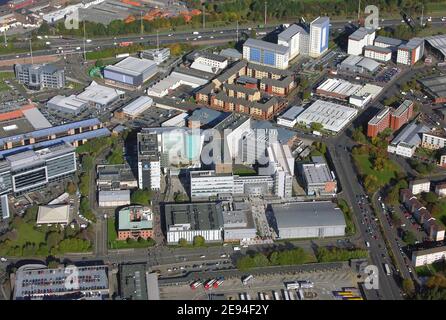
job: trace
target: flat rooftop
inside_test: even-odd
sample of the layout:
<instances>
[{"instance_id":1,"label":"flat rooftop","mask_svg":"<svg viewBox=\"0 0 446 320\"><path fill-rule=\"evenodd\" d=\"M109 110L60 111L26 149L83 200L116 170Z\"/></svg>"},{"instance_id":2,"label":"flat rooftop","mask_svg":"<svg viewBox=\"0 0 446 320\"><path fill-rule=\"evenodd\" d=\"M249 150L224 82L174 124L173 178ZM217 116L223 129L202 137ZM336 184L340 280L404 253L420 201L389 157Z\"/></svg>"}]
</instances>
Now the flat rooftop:
<instances>
[{"instance_id":1,"label":"flat rooftop","mask_svg":"<svg viewBox=\"0 0 446 320\"><path fill-rule=\"evenodd\" d=\"M214 230L222 228L223 226L222 208L221 203L209 202L200 203L199 201L195 203L173 204L165 204L164 208L167 231L171 225L186 224L190 224L190 230Z\"/></svg>"},{"instance_id":2,"label":"flat rooftop","mask_svg":"<svg viewBox=\"0 0 446 320\"><path fill-rule=\"evenodd\" d=\"M271 206L278 228L283 228L304 227L345 226L345 220L342 211L333 203L329 201L317 201L315 202L299 202L283 204L274 204Z\"/></svg>"},{"instance_id":3,"label":"flat rooftop","mask_svg":"<svg viewBox=\"0 0 446 320\"><path fill-rule=\"evenodd\" d=\"M245 41L244 46L252 47L265 50L270 50L280 54L285 54L289 51L288 47L265 41L251 38L250 38Z\"/></svg>"},{"instance_id":4,"label":"flat rooftop","mask_svg":"<svg viewBox=\"0 0 446 320\"><path fill-rule=\"evenodd\" d=\"M301 106L293 106L288 109L281 115L278 117L283 119L292 121L296 119L298 115L304 111L304 108Z\"/></svg>"},{"instance_id":5,"label":"flat rooftop","mask_svg":"<svg viewBox=\"0 0 446 320\"><path fill-rule=\"evenodd\" d=\"M355 40L357 41L361 40L366 37L366 36L375 32L375 30L373 29L361 27L360 28L353 32L349 37L349 39Z\"/></svg>"}]
</instances>

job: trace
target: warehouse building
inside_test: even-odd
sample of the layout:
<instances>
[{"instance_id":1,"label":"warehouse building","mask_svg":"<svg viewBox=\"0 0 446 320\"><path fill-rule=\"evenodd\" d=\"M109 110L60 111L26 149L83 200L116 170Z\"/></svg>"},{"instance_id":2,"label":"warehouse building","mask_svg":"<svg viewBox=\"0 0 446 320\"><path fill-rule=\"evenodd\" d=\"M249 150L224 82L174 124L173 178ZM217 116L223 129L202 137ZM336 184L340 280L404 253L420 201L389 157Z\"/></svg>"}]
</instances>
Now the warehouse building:
<instances>
[{"instance_id":1,"label":"warehouse building","mask_svg":"<svg viewBox=\"0 0 446 320\"><path fill-rule=\"evenodd\" d=\"M272 43L260 40L250 38L246 40L243 46L243 58L248 61L254 63L275 67L279 69L287 69L289 64L290 48L285 46Z\"/></svg>"},{"instance_id":2,"label":"warehouse building","mask_svg":"<svg viewBox=\"0 0 446 320\"><path fill-rule=\"evenodd\" d=\"M152 212L149 207L145 207L138 205L133 205L120 209L118 213L118 235L117 240L124 241L128 239L132 239L136 240L139 238L147 239L153 237L153 216Z\"/></svg>"},{"instance_id":3,"label":"warehouse building","mask_svg":"<svg viewBox=\"0 0 446 320\"><path fill-rule=\"evenodd\" d=\"M337 191L337 184L336 179L334 173L329 168L324 158L320 156L312 156L312 163L308 163L302 164L300 172L304 182L305 188L307 195L328 195L335 196Z\"/></svg>"},{"instance_id":4,"label":"warehouse building","mask_svg":"<svg viewBox=\"0 0 446 320\"><path fill-rule=\"evenodd\" d=\"M354 84L342 79L333 79L329 78L316 88L316 94L328 97L337 99L344 100L348 99L351 95L355 94L362 86L358 84Z\"/></svg>"},{"instance_id":5,"label":"warehouse building","mask_svg":"<svg viewBox=\"0 0 446 320\"><path fill-rule=\"evenodd\" d=\"M297 118L304 110L305 109L301 106L293 106L288 109L281 115L277 117L277 124L292 128L297 124Z\"/></svg>"},{"instance_id":6,"label":"warehouse building","mask_svg":"<svg viewBox=\"0 0 446 320\"><path fill-rule=\"evenodd\" d=\"M56 224L67 226L70 220L70 205L47 205L45 206L39 206L36 225L41 225L45 224L49 225Z\"/></svg>"},{"instance_id":7,"label":"warehouse building","mask_svg":"<svg viewBox=\"0 0 446 320\"><path fill-rule=\"evenodd\" d=\"M422 134L430 131L429 127L422 124L416 124L414 121L405 127L391 142L387 147L387 151L404 157L411 158L414 154L416 150L421 144Z\"/></svg>"},{"instance_id":8,"label":"warehouse building","mask_svg":"<svg viewBox=\"0 0 446 320\"><path fill-rule=\"evenodd\" d=\"M350 55L340 63L337 67L339 71L356 73L363 74L372 74L376 72L379 68L380 64L372 59L365 57L358 56Z\"/></svg>"},{"instance_id":9,"label":"warehouse building","mask_svg":"<svg viewBox=\"0 0 446 320\"><path fill-rule=\"evenodd\" d=\"M45 265L41 264L28 264L20 267L15 273L15 277L13 297L14 300L105 300L110 298L108 271L108 267L104 265L84 266L79 266L69 265L65 267L50 269Z\"/></svg>"},{"instance_id":10,"label":"warehouse building","mask_svg":"<svg viewBox=\"0 0 446 320\"><path fill-rule=\"evenodd\" d=\"M88 102L80 99L75 95L71 95L67 97L59 95L52 97L47 103L46 107L53 110L62 112L74 115L77 115L83 111L88 107Z\"/></svg>"},{"instance_id":11,"label":"warehouse building","mask_svg":"<svg viewBox=\"0 0 446 320\"><path fill-rule=\"evenodd\" d=\"M164 204L164 214L167 237L167 243L172 244L178 244L180 239L184 239L188 242L193 242L195 236L202 236L206 242L222 242L224 221L223 223L222 207L221 203L207 202L198 202L194 203L172 204Z\"/></svg>"},{"instance_id":12,"label":"warehouse building","mask_svg":"<svg viewBox=\"0 0 446 320\"><path fill-rule=\"evenodd\" d=\"M122 109L123 114L127 117L132 119L143 113L145 111L152 106L153 102L153 99L147 96L140 96L127 105Z\"/></svg>"},{"instance_id":13,"label":"warehouse building","mask_svg":"<svg viewBox=\"0 0 446 320\"><path fill-rule=\"evenodd\" d=\"M231 202L223 202L223 219L224 237L224 241L240 241L244 240L253 239L257 237L257 231L252 214L250 202Z\"/></svg>"},{"instance_id":14,"label":"warehouse building","mask_svg":"<svg viewBox=\"0 0 446 320\"><path fill-rule=\"evenodd\" d=\"M102 190L104 191L99 191L98 196L98 201L99 207L116 207L128 205L130 204L130 190L116 190L108 191Z\"/></svg>"},{"instance_id":15,"label":"warehouse building","mask_svg":"<svg viewBox=\"0 0 446 320\"><path fill-rule=\"evenodd\" d=\"M278 239L316 238L332 237L337 236L344 236L346 225L343 212L333 203L328 201L320 201L316 202L298 202L283 204L275 204L271 205L269 215L269 221L271 226L276 232Z\"/></svg>"},{"instance_id":16,"label":"warehouse building","mask_svg":"<svg viewBox=\"0 0 446 320\"><path fill-rule=\"evenodd\" d=\"M321 100L317 100L301 113L297 118L297 123L301 123L310 126L312 122L322 124L323 128L330 131L337 132L341 131L348 123L354 119L358 112L357 110L352 108L330 102Z\"/></svg>"},{"instance_id":17,"label":"warehouse building","mask_svg":"<svg viewBox=\"0 0 446 320\"><path fill-rule=\"evenodd\" d=\"M442 75L444 76L436 76L425 78L418 81L423 85L423 87L424 91L431 97L434 103L446 103L446 76Z\"/></svg>"},{"instance_id":18,"label":"warehouse building","mask_svg":"<svg viewBox=\"0 0 446 320\"><path fill-rule=\"evenodd\" d=\"M88 102L90 106L94 107L100 110L102 110L110 106L115 102L122 98L124 95L123 91L100 85L93 80L89 86L85 88L83 92L77 95L77 98Z\"/></svg>"},{"instance_id":19,"label":"warehouse building","mask_svg":"<svg viewBox=\"0 0 446 320\"><path fill-rule=\"evenodd\" d=\"M427 50L441 61L446 62L446 35L442 34L442 35L431 36L425 38Z\"/></svg>"},{"instance_id":20,"label":"warehouse building","mask_svg":"<svg viewBox=\"0 0 446 320\"><path fill-rule=\"evenodd\" d=\"M141 59L133 57L128 57L112 66L107 66L104 70L104 78L106 83L128 89L140 89L143 83L152 77L158 72L157 65L154 61L146 59Z\"/></svg>"}]
</instances>

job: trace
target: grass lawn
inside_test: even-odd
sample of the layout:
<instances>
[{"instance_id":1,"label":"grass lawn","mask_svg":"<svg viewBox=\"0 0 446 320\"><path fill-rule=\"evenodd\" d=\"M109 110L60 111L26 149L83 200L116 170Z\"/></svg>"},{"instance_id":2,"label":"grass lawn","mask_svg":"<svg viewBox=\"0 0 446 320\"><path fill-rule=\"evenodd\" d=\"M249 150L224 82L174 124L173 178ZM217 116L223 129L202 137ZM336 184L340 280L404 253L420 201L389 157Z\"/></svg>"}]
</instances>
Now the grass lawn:
<instances>
[{"instance_id":1,"label":"grass lawn","mask_svg":"<svg viewBox=\"0 0 446 320\"><path fill-rule=\"evenodd\" d=\"M245 176L256 175L256 171L254 169L243 165L237 164L238 165L234 165L233 174L236 175Z\"/></svg>"},{"instance_id":2,"label":"grass lawn","mask_svg":"<svg viewBox=\"0 0 446 320\"><path fill-rule=\"evenodd\" d=\"M381 171L377 171L373 170L372 165L369 159L369 155L355 155L354 158L356 162L360 168L361 173L365 175L371 175L376 176L380 185L383 186L389 183L391 179L396 177L396 173L401 170L396 164L389 160L388 161L388 165L386 169Z\"/></svg>"},{"instance_id":3,"label":"grass lawn","mask_svg":"<svg viewBox=\"0 0 446 320\"><path fill-rule=\"evenodd\" d=\"M10 89L4 82L4 80L11 79L15 78L14 77L14 73L12 72L0 72L0 91L6 91Z\"/></svg>"},{"instance_id":4,"label":"grass lawn","mask_svg":"<svg viewBox=\"0 0 446 320\"><path fill-rule=\"evenodd\" d=\"M141 243L137 241L131 242L132 243L128 243L125 241L118 241L117 238L117 232L115 226L115 220L110 218L107 221L108 241L108 245L109 249L119 249L140 248L146 248L154 245L155 243L154 241L152 242L145 241Z\"/></svg>"},{"instance_id":5,"label":"grass lawn","mask_svg":"<svg viewBox=\"0 0 446 320\"><path fill-rule=\"evenodd\" d=\"M24 222L19 225L20 226L16 229L18 238L11 243L12 247L17 246L22 246L27 243L36 243L34 244L38 245L41 243L45 243L45 233L38 231L34 230L33 225Z\"/></svg>"},{"instance_id":6,"label":"grass lawn","mask_svg":"<svg viewBox=\"0 0 446 320\"><path fill-rule=\"evenodd\" d=\"M441 222L442 224L446 226L446 199L442 199L438 201L438 205L441 209L439 214L435 214L435 212L434 211L434 215L433 215L436 220Z\"/></svg>"},{"instance_id":7,"label":"grass lawn","mask_svg":"<svg viewBox=\"0 0 446 320\"><path fill-rule=\"evenodd\" d=\"M435 273L442 272L445 270L445 263L443 262L438 262L430 265L416 267L416 272L418 276L431 276L435 274Z\"/></svg>"}]
</instances>

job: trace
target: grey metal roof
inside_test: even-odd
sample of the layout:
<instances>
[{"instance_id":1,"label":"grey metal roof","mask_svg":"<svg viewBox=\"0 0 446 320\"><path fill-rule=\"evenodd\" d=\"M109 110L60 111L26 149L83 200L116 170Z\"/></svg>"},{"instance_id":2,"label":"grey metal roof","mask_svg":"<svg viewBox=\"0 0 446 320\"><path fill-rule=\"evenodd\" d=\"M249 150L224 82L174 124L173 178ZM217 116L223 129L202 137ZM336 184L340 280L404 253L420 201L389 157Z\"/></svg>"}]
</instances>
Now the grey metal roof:
<instances>
[{"instance_id":1,"label":"grey metal roof","mask_svg":"<svg viewBox=\"0 0 446 320\"><path fill-rule=\"evenodd\" d=\"M426 37L425 39L430 45L438 50L442 53L445 58L446 56L446 35L438 35L434 36Z\"/></svg>"},{"instance_id":2,"label":"grey metal roof","mask_svg":"<svg viewBox=\"0 0 446 320\"><path fill-rule=\"evenodd\" d=\"M244 46L253 47L266 50L270 50L280 54L285 54L289 52L289 48L284 46L269 42L268 42L261 40L249 38L244 44Z\"/></svg>"},{"instance_id":3,"label":"grey metal roof","mask_svg":"<svg viewBox=\"0 0 446 320\"><path fill-rule=\"evenodd\" d=\"M378 41L378 43L383 43L392 46L398 46L402 44L403 42L402 40L388 37L383 36L379 36L375 38L375 45Z\"/></svg>"},{"instance_id":4,"label":"grey metal roof","mask_svg":"<svg viewBox=\"0 0 446 320\"><path fill-rule=\"evenodd\" d=\"M298 25L294 24L293 24L287 28L287 29L283 31L278 35L278 39L286 41L290 40L293 36L299 33L301 33L308 34L308 33L305 29Z\"/></svg>"},{"instance_id":5,"label":"grey metal roof","mask_svg":"<svg viewBox=\"0 0 446 320\"><path fill-rule=\"evenodd\" d=\"M406 143L407 145L414 146L418 146L421 142L421 135L422 133L426 133L430 131L430 128L422 124L417 124L414 122L410 123L410 124L403 128L403 130L393 139L391 143L393 144Z\"/></svg>"},{"instance_id":6,"label":"grey metal roof","mask_svg":"<svg viewBox=\"0 0 446 320\"><path fill-rule=\"evenodd\" d=\"M387 54L392 52L392 50L386 47L380 47L372 45L368 45L363 48L366 50L371 50L373 51L382 53Z\"/></svg>"},{"instance_id":7,"label":"grey metal roof","mask_svg":"<svg viewBox=\"0 0 446 320\"><path fill-rule=\"evenodd\" d=\"M343 212L333 203L329 201L321 201L319 202L299 202L283 204L273 204L272 208L278 229L282 228L305 227L337 226L346 226Z\"/></svg>"},{"instance_id":8,"label":"grey metal roof","mask_svg":"<svg viewBox=\"0 0 446 320\"><path fill-rule=\"evenodd\" d=\"M191 227L191 230L215 230L223 227L223 220L221 203L209 202L204 203L195 203L173 204L166 204L164 208L167 230L171 225L178 224L185 224L189 223Z\"/></svg>"},{"instance_id":9,"label":"grey metal roof","mask_svg":"<svg viewBox=\"0 0 446 320\"><path fill-rule=\"evenodd\" d=\"M304 111L304 108L301 106L292 106L292 107L286 110L280 117L281 118L289 120L294 120L300 113Z\"/></svg>"},{"instance_id":10,"label":"grey metal roof","mask_svg":"<svg viewBox=\"0 0 446 320\"><path fill-rule=\"evenodd\" d=\"M361 27L358 29L349 36L349 39L356 40L360 40L362 39L369 34L372 34L374 31L374 29L367 28Z\"/></svg>"},{"instance_id":11,"label":"grey metal roof","mask_svg":"<svg viewBox=\"0 0 446 320\"><path fill-rule=\"evenodd\" d=\"M372 59L367 58L366 58L361 59L357 64L357 65L366 69L370 71L371 72L375 71L379 66L380 64L374 60Z\"/></svg>"},{"instance_id":12,"label":"grey metal roof","mask_svg":"<svg viewBox=\"0 0 446 320\"><path fill-rule=\"evenodd\" d=\"M319 17L317 18L311 22L311 25L320 26L326 23L329 23L329 17Z\"/></svg>"}]
</instances>

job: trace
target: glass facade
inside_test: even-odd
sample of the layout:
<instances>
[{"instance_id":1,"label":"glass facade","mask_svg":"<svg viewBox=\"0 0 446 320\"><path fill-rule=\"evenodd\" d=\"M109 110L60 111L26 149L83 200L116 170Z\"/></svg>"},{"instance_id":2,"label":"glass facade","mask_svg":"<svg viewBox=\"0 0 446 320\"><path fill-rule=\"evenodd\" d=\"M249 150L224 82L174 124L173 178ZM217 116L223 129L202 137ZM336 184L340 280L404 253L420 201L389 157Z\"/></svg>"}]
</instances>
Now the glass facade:
<instances>
[{"instance_id":1,"label":"glass facade","mask_svg":"<svg viewBox=\"0 0 446 320\"><path fill-rule=\"evenodd\" d=\"M251 47L250 50L250 60L256 62L260 63L261 61L261 53L260 49Z\"/></svg>"},{"instance_id":2,"label":"glass facade","mask_svg":"<svg viewBox=\"0 0 446 320\"><path fill-rule=\"evenodd\" d=\"M275 66L275 54L274 52L265 50L264 53L264 58L263 63L266 64L273 66Z\"/></svg>"}]
</instances>

